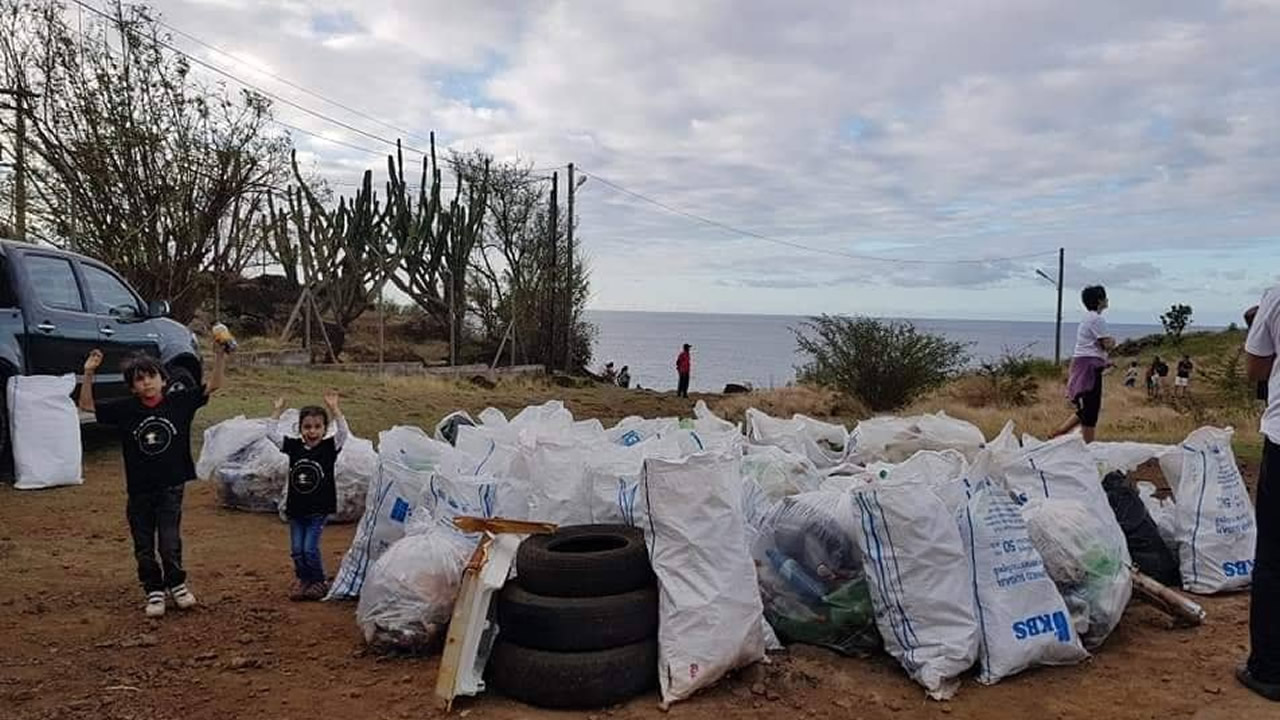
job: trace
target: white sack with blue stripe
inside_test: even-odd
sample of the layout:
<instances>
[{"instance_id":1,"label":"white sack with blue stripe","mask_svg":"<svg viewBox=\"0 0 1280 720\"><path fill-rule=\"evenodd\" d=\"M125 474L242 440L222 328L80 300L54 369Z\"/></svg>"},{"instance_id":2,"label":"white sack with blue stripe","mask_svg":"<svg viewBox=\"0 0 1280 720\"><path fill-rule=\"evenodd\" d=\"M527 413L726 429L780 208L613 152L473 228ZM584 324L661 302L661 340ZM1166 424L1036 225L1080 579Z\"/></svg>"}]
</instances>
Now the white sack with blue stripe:
<instances>
[{"instance_id":1,"label":"white sack with blue stripe","mask_svg":"<svg viewBox=\"0 0 1280 720\"><path fill-rule=\"evenodd\" d=\"M697 691L716 682L731 670L760 661L765 657L764 617L756 572L749 550L742 506L741 446L731 444L677 460L645 459L642 492L648 511L647 541L660 592L659 623L659 675L663 705L688 698Z\"/></svg>"},{"instance_id":2,"label":"white sack with blue stripe","mask_svg":"<svg viewBox=\"0 0 1280 720\"><path fill-rule=\"evenodd\" d=\"M334 577L327 599L353 599L359 596L370 568L389 546L404 536L406 524L422 500L434 472L445 465L455 471L473 464L470 459L447 444L434 440L418 427L398 426L379 433L377 479L369 486L365 499L365 511L359 522L351 545Z\"/></svg>"},{"instance_id":3,"label":"white sack with blue stripe","mask_svg":"<svg viewBox=\"0 0 1280 720\"><path fill-rule=\"evenodd\" d=\"M1037 665L1069 665L1084 661L1088 656L1074 627L1064 600L1047 572L1040 554L1033 545L1019 507L1004 489L980 480L956 515L961 537L972 568L972 588L979 622L981 670L977 679L983 684L992 684Z\"/></svg>"},{"instance_id":4,"label":"white sack with blue stripe","mask_svg":"<svg viewBox=\"0 0 1280 720\"><path fill-rule=\"evenodd\" d=\"M1182 443L1182 469L1175 489L1177 526L1183 586L1189 593L1206 594L1241 590L1250 586L1254 562L1257 531L1255 512L1234 456L1231 444L1233 430L1207 427L1195 431Z\"/></svg>"},{"instance_id":5,"label":"white sack with blue stripe","mask_svg":"<svg viewBox=\"0 0 1280 720\"><path fill-rule=\"evenodd\" d=\"M926 688L930 697L940 700L951 698L959 686L958 677L972 666L978 657L979 636L972 584L972 571L953 515L928 483L912 482L886 485L873 483L853 490L859 514L857 540L876 615L877 625L889 653L897 659L912 678Z\"/></svg>"},{"instance_id":6,"label":"white sack with blue stripe","mask_svg":"<svg viewBox=\"0 0 1280 720\"><path fill-rule=\"evenodd\" d=\"M1032 539L1072 613L1073 621L1087 648L1093 649L1102 644L1120 621L1132 593L1131 560L1125 538L1103 490L1096 461L1078 434L1032 445L1024 441L1024 450L998 470L1019 503L1023 504L1023 514L1029 525Z\"/></svg>"}]
</instances>

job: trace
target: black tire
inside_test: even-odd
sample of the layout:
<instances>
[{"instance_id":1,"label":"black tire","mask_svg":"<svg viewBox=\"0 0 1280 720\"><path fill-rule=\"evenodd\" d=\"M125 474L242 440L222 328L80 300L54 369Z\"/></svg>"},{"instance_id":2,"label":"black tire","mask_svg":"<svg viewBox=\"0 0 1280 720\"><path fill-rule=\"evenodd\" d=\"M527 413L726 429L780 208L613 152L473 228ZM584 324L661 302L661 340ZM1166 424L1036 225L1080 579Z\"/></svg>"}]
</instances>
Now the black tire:
<instances>
[{"instance_id":1,"label":"black tire","mask_svg":"<svg viewBox=\"0 0 1280 720\"><path fill-rule=\"evenodd\" d=\"M517 582L509 582L503 590L498 603L498 625L502 640L532 649L565 652L598 651L637 643L656 636L658 629L658 596L656 588L650 587L622 594L591 598L562 598L537 595L524 590Z\"/></svg>"},{"instance_id":2,"label":"black tire","mask_svg":"<svg viewBox=\"0 0 1280 720\"><path fill-rule=\"evenodd\" d=\"M655 581L642 532L635 528L619 525L585 525L564 527L552 535L534 535L522 542L517 552L516 569L521 586L529 592L550 597L594 597L623 594L653 585Z\"/></svg>"},{"instance_id":3,"label":"black tire","mask_svg":"<svg viewBox=\"0 0 1280 720\"><path fill-rule=\"evenodd\" d=\"M565 709L598 709L618 704L654 688L657 683L658 643L656 637L639 643L597 652L562 653L531 649L500 641L495 647L488 665L491 685L500 693L512 699L537 707Z\"/></svg>"},{"instance_id":4,"label":"black tire","mask_svg":"<svg viewBox=\"0 0 1280 720\"><path fill-rule=\"evenodd\" d=\"M197 387L199 381L196 376L186 364L179 362L172 362L165 367L167 376L166 387L167 392Z\"/></svg>"}]
</instances>

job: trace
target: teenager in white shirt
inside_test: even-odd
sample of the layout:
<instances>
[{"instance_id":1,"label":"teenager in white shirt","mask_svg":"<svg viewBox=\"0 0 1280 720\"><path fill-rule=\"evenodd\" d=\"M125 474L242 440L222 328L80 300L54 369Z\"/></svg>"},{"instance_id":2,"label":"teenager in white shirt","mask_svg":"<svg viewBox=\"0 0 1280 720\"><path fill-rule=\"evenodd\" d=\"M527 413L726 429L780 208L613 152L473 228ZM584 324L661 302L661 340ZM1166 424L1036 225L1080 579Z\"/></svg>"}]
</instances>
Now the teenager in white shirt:
<instances>
[{"instance_id":1,"label":"teenager in white shirt","mask_svg":"<svg viewBox=\"0 0 1280 720\"><path fill-rule=\"evenodd\" d=\"M1054 437L1065 435L1080 427L1085 443L1093 442L1100 413L1102 397L1102 374L1109 364L1109 351L1116 345L1102 314L1109 306L1105 289L1101 286L1088 286L1082 291L1081 300L1087 310L1078 327L1076 344L1070 367L1067 394L1075 408L1075 414L1059 428Z\"/></svg>"}]
</instances>

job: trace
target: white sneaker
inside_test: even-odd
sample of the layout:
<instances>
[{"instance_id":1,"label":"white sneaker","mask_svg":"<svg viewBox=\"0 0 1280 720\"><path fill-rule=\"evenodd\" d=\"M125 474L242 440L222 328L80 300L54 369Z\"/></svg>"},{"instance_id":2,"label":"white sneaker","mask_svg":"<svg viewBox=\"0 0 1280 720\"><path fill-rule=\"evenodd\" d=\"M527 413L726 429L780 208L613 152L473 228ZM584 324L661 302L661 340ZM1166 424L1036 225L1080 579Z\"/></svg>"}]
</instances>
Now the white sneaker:
<instances>
[{"instance_id":1,"label":"white sneaker","mask_svg":"<svg viewBox=\"0 0 1280 720\"><path fill-rule=\"evenodd\" d=\"M180 584L169 591L170 594L177 608L183 610L189 610L195 607L198 603L197 599L190 591L185 584Z\"/></svg>"},{"instance_id":2,"label":"white sneaker","mask_svg":"<svg viewBox=\"0 0 1280 720\"><path fill-rule=\"evenodd\" d=\"M165 593L156 591L148 594L144 611L147 618L159 618L165 615L166 607L166 598Z\"/></svg>"}]
</instances>

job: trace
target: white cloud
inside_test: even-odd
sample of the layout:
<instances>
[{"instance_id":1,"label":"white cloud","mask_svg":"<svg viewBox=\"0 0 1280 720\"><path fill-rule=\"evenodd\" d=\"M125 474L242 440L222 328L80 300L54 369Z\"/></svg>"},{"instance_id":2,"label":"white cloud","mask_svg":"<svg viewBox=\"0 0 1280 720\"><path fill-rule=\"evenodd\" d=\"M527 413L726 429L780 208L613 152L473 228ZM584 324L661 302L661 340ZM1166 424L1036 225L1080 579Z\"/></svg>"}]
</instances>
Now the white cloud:
<instances>
[{"instance_id":1,"label":"white cloud","mask_svg":"<svg viewBox=\"0 0 1280 720\"><path fill-rule=\"evenodd\" d=\"M441 142L530 159L540 167L567 162L683 209L756 232L833 250L919 259L997 257L1068 248L1068 284L1087 277L1136 291L1138 303L1153 302L1163 287L1203 288L1205 311L1232 317L1257 276L1249 258L1269 258L1280 211L1272 200L1280 183L1280 71L1273 59L1280 18L1275 1L1227 0L1221 4L1159 0L1060 2L1041 0L774 3L767 0L573 2L542 0L526 3L393 0L314 2L275 0L235 5L234 0L166 0L161 7L174 24L417 136L436 129ZM752 267L779 255L780 247L695 223L625 197L596 182L583 187L579 204L600 306L812 312L839 303L900 303L884 311L908 314L962 306L989 316L1045 292L1024 261L974 265L887 265L788 251L789 263ZM317 141L301 140L341 182L359 177L355 169L378 160ZM1220 248L1248 277L1198 277L1186 258L1207 248ZM263 80L263 84L383 137L398 133ZM334 128L282 106L280 117L314 132ZM334 138L380 150L376 141L339 129Z\"/></svg>"}]
</instances>

